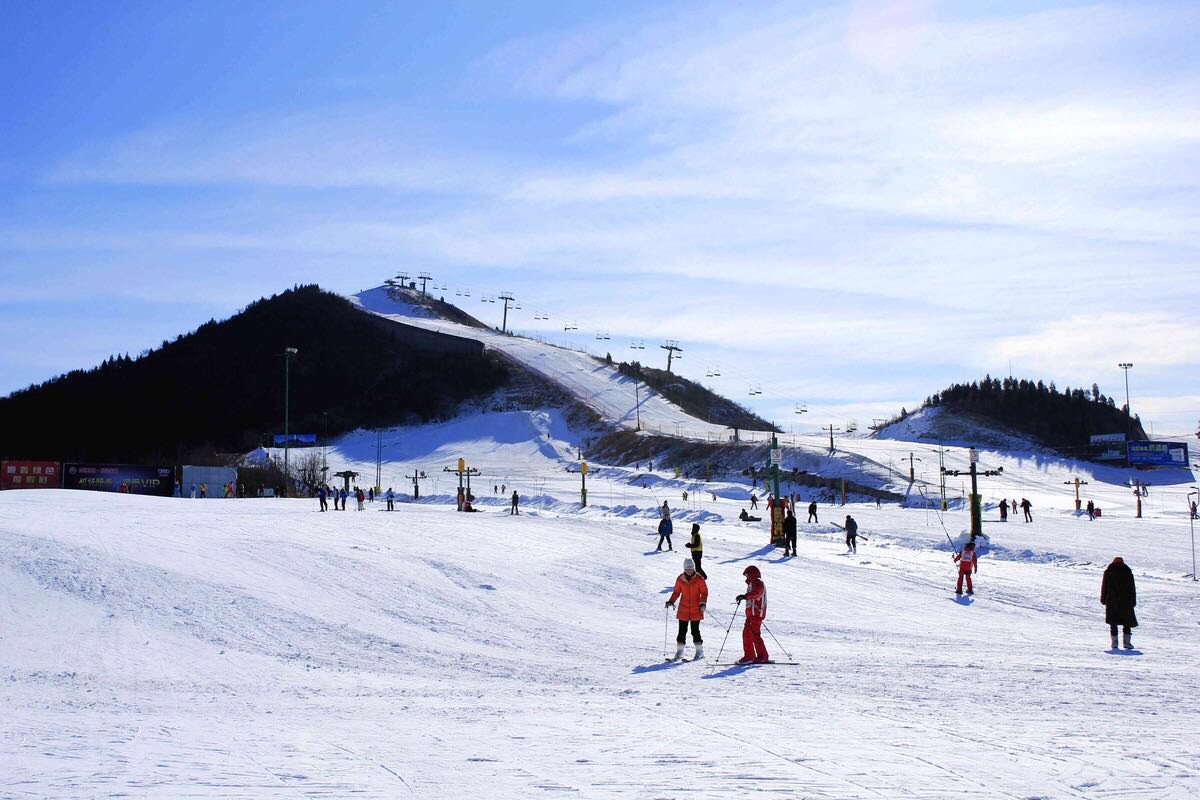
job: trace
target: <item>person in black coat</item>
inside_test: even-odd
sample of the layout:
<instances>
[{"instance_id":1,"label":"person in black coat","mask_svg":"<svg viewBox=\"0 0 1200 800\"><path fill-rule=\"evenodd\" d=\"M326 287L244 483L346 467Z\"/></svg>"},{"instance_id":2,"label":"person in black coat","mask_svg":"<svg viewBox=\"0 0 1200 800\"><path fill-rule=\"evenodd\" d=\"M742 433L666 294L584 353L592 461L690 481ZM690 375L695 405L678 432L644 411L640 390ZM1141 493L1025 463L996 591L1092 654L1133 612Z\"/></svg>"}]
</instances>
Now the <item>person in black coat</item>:
<instances>
[{"instance_id":1,"label":"person in black coat","mask_svg":"<svg viewBox=\"0 0 1200 800\"><path fill-rule=\"evenodd\" d=\"M797 527L797 522L791 508L788 508L783 524L783 530L785 537L785 556L796 556Z\"/></svg>"},{"instance_id":2,"label":"person in black coat","mask_svg":"<svg viewBox=\"0 0 1200 800\"><path fill-rule=\"evenodd\" d=\"M1106 607L1105 618L1110 627L1111 646L1114 651L1118 648L1117 628L1119 624L1123 629L1123 648L1132 651L1131 628L1138 625L1134 610L1136 603L1136 589L1133 573L1118 555L1106 569L1103 576L1100 600Z\"/></svg>"}]
</instances>

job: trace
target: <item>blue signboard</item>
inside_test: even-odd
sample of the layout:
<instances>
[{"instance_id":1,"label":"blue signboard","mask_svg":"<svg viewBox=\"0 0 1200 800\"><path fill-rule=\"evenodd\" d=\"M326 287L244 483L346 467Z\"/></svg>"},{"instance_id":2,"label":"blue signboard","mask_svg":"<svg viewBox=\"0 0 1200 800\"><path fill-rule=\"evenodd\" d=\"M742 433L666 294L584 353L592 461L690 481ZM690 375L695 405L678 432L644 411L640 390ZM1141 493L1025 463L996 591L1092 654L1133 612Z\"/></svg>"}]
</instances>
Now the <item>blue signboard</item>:
<instances>
[{"instance_id":1,"label":"blue signboard","mask_svg":"<svg viewBox=\"0 0 1200 800\"><path fill-rule=\"evenodd\" d=\"M172 467L122 464L88 464L68 463L63 466L63 488L162 496L171 497L174 487L174 471Z\"/></svg>"},{"instance_id":2,"label":"blue signboard","mask_svg":"<svg viewBox=\"0 0 1200 800\"><path fill-rule=\"evenodd\" d=\"M286 436L281 434L274 435L273 439L275 445L284 445L285 439L291 444L316 444L316 434L307 434L291 433Z\"/></svg>"},{"instance_id":3,"label":"blue signboard","mask_svg":"<svg viewBox=\"0 0 1200 800\"><path fill-rule=\"evenodd\" d=\"M1132 441L1128 443L1128 457L1130 465L1145 466L1175 467L1184 468L1188 467L1188 445L1184 442Z\"/></svg>"}]
</instances>

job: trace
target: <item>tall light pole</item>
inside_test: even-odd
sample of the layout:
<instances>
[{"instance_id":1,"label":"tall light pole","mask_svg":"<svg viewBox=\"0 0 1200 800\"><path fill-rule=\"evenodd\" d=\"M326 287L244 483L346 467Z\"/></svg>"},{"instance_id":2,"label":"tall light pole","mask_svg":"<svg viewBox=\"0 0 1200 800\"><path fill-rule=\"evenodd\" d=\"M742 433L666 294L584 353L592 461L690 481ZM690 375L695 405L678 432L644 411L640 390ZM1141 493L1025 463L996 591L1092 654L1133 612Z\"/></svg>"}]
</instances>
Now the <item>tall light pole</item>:
<instances>
[{"instance_id":1,"label":"tall light pole","mask_svg":"<svg viewBox=\"0 0 1200 800\"><path fill-rule=\"evenodd\" d=\"M289 482L290 478L289 463L289 446L290 442L289 421L290 363L291 358L298 354L297 348L287 347L283 352L285 364L285 422L284 445L285 455L283 497L289 497Z\"/></svg>"},{"instance_id":2,"label":"tall light pole","mask_svg":"<svg viewBox=\"0 0 1200 800\"><path fill-rule=\"evenodd\" d=\"M1131 422L1132 416L1130 403L1129 384L1128 371L1135 365L1131 362L1123 362L1118 364L1119 368L1124 369L1125 377L1126 393L1127 397L1126 408L1127 418L1128 416Z\"/></svg>"},{"instance_id":3,"label":"tall light pole","mask_svg":"<svg viewBox=\"0 0 1200 800\"><path fill-rule=\"evenodd\" d=\"M1200 487L1192 486L1193 491L1189 492L1188 497L1188 511L1191 536L1192 559L1193 565L1193 582L1197 581L1196 568L1195 541L1194 534L1194 522L1195 516L1192 512L1191 498L1194 496L1200 497Z\"/></svg>"}]
</instances>

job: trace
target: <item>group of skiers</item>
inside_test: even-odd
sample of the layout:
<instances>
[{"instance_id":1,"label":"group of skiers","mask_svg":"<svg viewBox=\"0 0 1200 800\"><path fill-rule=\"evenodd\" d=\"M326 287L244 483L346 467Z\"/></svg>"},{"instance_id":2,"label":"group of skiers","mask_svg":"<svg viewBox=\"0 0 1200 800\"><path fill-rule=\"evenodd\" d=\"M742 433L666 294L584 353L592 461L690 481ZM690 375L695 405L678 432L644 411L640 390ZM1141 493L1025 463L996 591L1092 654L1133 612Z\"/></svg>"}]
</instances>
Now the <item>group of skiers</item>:
<instances>
[{"instance_id":1,"label":"group of skiers","mask_svg":"<svg viewBox=\"0 0 1200 800\"><path fill-rule=\"evenodd\" d=\"M323 484L318 489L316 495L319 502L319 511L324 512L328 510L328 501L332 500L334 510L346 510L346 500L352 496L356 502L356 510L361 511L365 510L364 503L368 501L373 502L377 498L373 487L369 487L366 492L360 487L356 487L351 491L344 487L340 490ZM378 496L386 499L388 511L394 511L395 492L390 486L385 492L381 492Z\"/></svg>"},{"instance_id":2,"label":"group of skiers","mask_svg":"<svg viewBox=\"0 0 1200 800\"><path fill-rule=\"evenodd\" d=\"M676 661L683 659L687 634L690 628L694 649L693 660L704 659L703 640L699 624L704 618L708 597L707 579L692 557L684 560L683 571L676 579L672 593L665 604L665 608L675 608L678 625L675 655L669 660ZM767 602L766 590L758 567L750 564L743 572L747 591L734 597L736 602L746 604L743 631L743 656L737 663L742 665L769 663L769 655L762 638L761 631L766 616Z\"/></svg>"},{"instance_id":3,"label":"group of skiers","mask_svg":"<svg viewBox=\"0 0 1200 800\"><path fill-rule=\"evenodd\" d=\"M1010 506L1013 513L1015 513L1018 507L1022 509L1024 516L1024 521L1030 524L1033 520L1031 512L1032 504L1027 498L1022 498L1019 504L1015 498L1011 502L1011 507L1007 499L1002 499L998 507L1000 512L1000 522L1007 522Z\"/></svg>"}]
</instances>

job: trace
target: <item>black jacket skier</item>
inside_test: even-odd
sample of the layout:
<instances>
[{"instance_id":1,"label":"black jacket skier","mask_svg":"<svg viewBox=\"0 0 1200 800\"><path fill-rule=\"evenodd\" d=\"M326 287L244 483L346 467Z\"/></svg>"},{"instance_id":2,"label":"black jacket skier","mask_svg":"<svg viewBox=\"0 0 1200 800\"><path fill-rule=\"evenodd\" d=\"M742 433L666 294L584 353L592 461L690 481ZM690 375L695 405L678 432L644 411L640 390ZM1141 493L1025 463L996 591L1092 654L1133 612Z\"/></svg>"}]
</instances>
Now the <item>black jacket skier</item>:
<instances>
[{"instance_id":1,"label":"black jacket skier","mask_svg":"<svg viewBox=\"0 0 1200 800\"><path fill-rule=\"evenodd\" d=\"M815 500L808 505L808 523L819 522L817 515L817 504Z\"/></svg>"},{"instance_id":2,"label":"black jacket skier","mask_svg":"<svg viewBox=\"0 0 1200 800\"><path fill-rule=\"evenodd\" d=\"M789 507L783 522L783 529L785 537L785 556L796 556L797 524L796 518Z\"/></svg>"},{"instance_id":3,"label":"black jacket skier","mask_svg":"<svg viewBox=\"0 0 1200 800\"><path fill-rule=\"evenodd\" d=\"M1136 588L1133 573L1120 556L1113 559L1103 574L1100 601L1106 608L1105 621L1109 624L1112 649L1117 649L1117 625L1123 626L1123 645L1126 650L1133 649L1130 629L1138 625L1134 609L1136 605Z\"/></svg>"}]
</instances>

